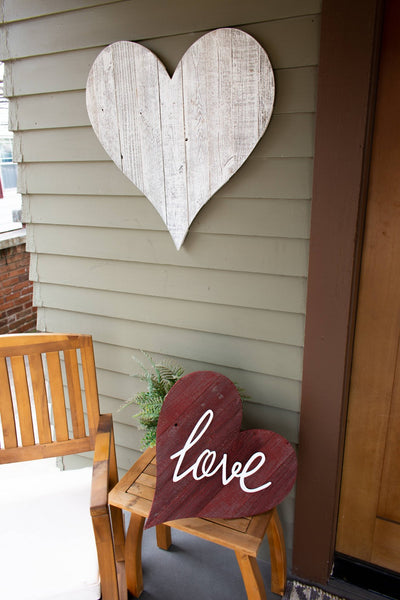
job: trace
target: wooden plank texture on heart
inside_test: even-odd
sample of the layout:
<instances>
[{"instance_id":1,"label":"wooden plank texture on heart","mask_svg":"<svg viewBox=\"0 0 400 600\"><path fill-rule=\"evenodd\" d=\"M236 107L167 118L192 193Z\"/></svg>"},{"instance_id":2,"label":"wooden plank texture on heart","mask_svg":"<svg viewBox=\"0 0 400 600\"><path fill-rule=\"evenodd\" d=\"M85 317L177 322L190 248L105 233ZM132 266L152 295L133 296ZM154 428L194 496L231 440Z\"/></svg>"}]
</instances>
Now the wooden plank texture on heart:
<instances>
[{"instance_id":1,"label":"wooden plank texture on heart","mask_svg":"<svg viewBox=\"0 0 400 600\"><path fill-rule=\"evenodd\" d=\"M275 432L258 429L241 431L242 409L241 399L235 386L226 376L210 371L198 371L182 377L171 389L164 400L157 427L157 475L156 490L150 514L146 523L146 527L173 520L194 517L232 519L264 513L280 503L293 486L296 474L296 454L289 442Z\"/></svg>"},{"instance_id":2,"label":"wooden plank texture on heart","mask_svg":"<svg viewBox=\"0 0 400 600\"><path fill-rule=\"evenodd\" d=\"M191 223L199 211L214 193L231 178L247 158L267 128L272 112L275 85L272 68L266 53L254 38L240 30L228 28L213 31L203 36L188 49L171 78L159 59L150 51L140 44L124 41L114 43L103 50L96 59L89 74L86 94L88 114L95 132L105 150L120 169L150 201L159 213L170 233L177 249L181 247Z\"/></svg>"}]
</instances>

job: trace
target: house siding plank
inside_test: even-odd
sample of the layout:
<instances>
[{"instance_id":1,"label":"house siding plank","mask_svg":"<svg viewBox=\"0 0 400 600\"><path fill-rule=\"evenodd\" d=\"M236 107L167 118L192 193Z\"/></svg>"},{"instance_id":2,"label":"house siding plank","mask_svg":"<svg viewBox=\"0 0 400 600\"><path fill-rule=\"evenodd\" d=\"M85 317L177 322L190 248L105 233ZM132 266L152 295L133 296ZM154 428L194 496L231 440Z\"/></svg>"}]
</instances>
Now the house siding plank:
<instances>
[{"instance_id":1,"label":"house siding plank","mask_svg":"<svg viewBox=\"0 0 400 600\"><path fill-rule=\"evenodd\" d=\"M185 10L173 10L174 7L162 0L152 3L151 11L145 3L140 4L127 0L106 5L10 23L7 26L7 35L3 36L0 46L0 53L3 59L23 57L104 45L121 40L138 41L167 35L171 36L177 34L266 21L279 20L301 15L314 15L320 12L321 0L271 0L267 3L256 0L249 0L245 4L240 0L219 0L218 13L216 13L214 0L205 0L201 3L195 2L187 2Z\"/></svg>"},{"instance_id":2,"label":"house siding plank","mask_svg":"<svg viewBox=\"0 0 400 600\"><path fill-rule=\"evenodd\" d=\"M143 390L143 384L133 376L141 371L135 359L143 361L143 355L138 351L132 354L132 349L96 342L96 363L98 370L98 381L104 397L115 398L114 404L102 409L106 412L111 412L118 421L129 423L136 428L138 424L135 419L128 421L138 411L134 408L118 412L121 403L131 398L138 392ZM301 383L297 381L250 371L242 370L238 371L222 365L210 365L210 363L187 359L183 357L169 356L160 356L155 353L153 355L156 360L168 360L180 365L184 368L186 374L198 370L217 370L229 378L239 383L253 403L268 406L274 406L284 411L299 412Z\"/></svg>"},{"instance_id":3,"label":"house siding plank","mask_svg":"<svg viewBox=\"0 0 400 600\"><path fill-rule=\"evenodd\" d=\"M9 64L5 62L4 93L9 96L21 96L77 90L84 90L91 66L103 47L96 47L92 48L80 49L60 53L46 54L16 60Z\"/></svg>"},{"instance_id":4,"label":"house siding plank","mask_svg":"<svg viewBox=\"0 0 400 600\"><path fill-rule=\"evenodd\" d=\"M277 274L289 276L305 276L307 271L308 241L299 239L246 236L189 234L184 247L180 252L176 252L168 232L149 232L141 230L136 231L124 229L118 230L118 243L115 244L116 235L114 230L102 228L78 228L42 225L35 225L34 236L30 227L27 232L27 248L29 252L87 257L183 266L260 273Z\"/></svg>"},{"instance_id":5,"label":"house siding plank","mask_svg":"<svg viewBox=\"0 0 400 600\"><path fill-rule=\"evenodd\" d=\"M147 323L157 323L167 326L234 336L298 346L302 345L304 333L304 315L280 312L195 302L159 297L153 297L83 288L42 284L35 295L35 304L70 311L80 312L85 304L90 304L92 314Z\"/></svg>"},{"instance_id":6,"label":"house siding plank","mask_svg":"<svg viewBox=\"0 0 400 600\"><path fill-rule=\"evenodd\" d=\"M22 163L19 175L18 186L21 193L104 195L128 195L141 196L141 192L131 183L112 162L80 163ZM213 197L286 198L306 199L311 197L313 158L255 158L251 156L240 169Z\"/></svg>"},{"instance_id":7,"label":"house siding plank","mask_svg":"<svg viewBox=\"0 0 400 600\"><path fill-rule=\"evenodd\" d=\"M102 391L101 396L108 398L110 404L103 408L103 412L112 412L116 420L138 428L138 422L133 416L137 411L135 406L131 409L119 411L121 404L143 389L143 383L133 375L140 373L139 362L146 362L142 353L125 347L96 342L96 364L98 371L98 384ZM207 363L174 356L160 356L154 353L153 357L157 360L168 360L180 365L188 373L198 370L217 370L229 378L238 382L244 390L252 403L267 406L273 406L283 411L299 412L300 392L300 382L251 371L242 370L238 371L222 365L215 366Z\"/></svg>"},{"instance_id":8,"label":"house siding plank","mask_svg":"<svg viewBox=\"0 0 400 600\"><path fill-rule=\"evenodd\" d=\"M89 126L89 120L86 109L84 92L80 90L78 91L73 90L68 92L39 94L26 96L19 96L10 99L9 108L9 130L16 131L63 127Z\"/></svg>"},{"instance_id":9,"label":"house siding plank","mask_svg":"<svg viewBox=\"0 0 400 600\"><path fill-rule=\"evenodd\" d=\"M101 397L101 408L103 412L111 412L114 416L114 420L119 423L123 423L135 429L140 429L135 416L140 408L134 403L122 410L120 410L122 406L126 401L131 399L133 395L143 389L143 384L129 376L121 374L117 376L109 371L98 368L98 381L103 391ZM253 419L256 419L257 405L261 406L260 410L268 409L266 413L280 415L283 419L287 416L283 414L285 410L282 406L275 406L276 412L272 411L272 405L265 403L266 395L266 389L272 389L273 382L273 378L269 376L257 374L262 386L261 391L261 395L257 395L258 387L252 384L249 391L246 387L246 392L249 396L251 391L251 399L247 400L244 405L247 409L248 419L253 413ZM209 365L202 363L197 363L180 358L173 358L174 361L185 366L190 363L190 366L187 372L192 372L195 370L209 370ZM223 374L230 372L222 365L217 368ZM248 380L253 373L242 371L243 379L247 376ZM297 434L293 433L291 440L296 442ZM282 391L288 391L288 386L282 386ZM291 431L296 432L295 426L293 426ZM135 364L136 373L139 367ZM138 447L133 442L132 447ZM271 387L268 385L272 381ZM294 416L296 411L292 411ZM142 361L144 357L140 357Z\"/></svg>"},{"instance_id":10,"label":"house siding plank","mask_svg":"<svg viewBox=\"0 0 400 600\"><path fill-rule=\"evenodd\" d=\"M14 137L14 160L24 160L24 162L80 162L109 161L110 159L96 137L91 127L73 127L65 128L33 130L16 133ZM253 157L313 157L314 119L313 114L301 113L297 114L278 115L272 118L268 128L268 135L264 136L256 146L252 154Z\"/></svg>"},{"instance_id":11,"label":"house siding plank","mask_svg":"<svg viewBox=\"0 0 400 600\"><path fill-rule=\"evenodd\" d=\"M287 277L239 272L188 268L146 263L117 261L58 255L41 255L31 254L30 278L39 283L50 283L98 289L107 289L129 293L208 302L219 304L224 304L305 314L306 279L298 277Z\"/></svg>"},{"instance_id":12,"label":"house siding plank","mask_svg":"<svg viewBox=\"0 0 400 600\"><path fill-rule=\"evenodd\" d=\"M191 227L192 233L220 233L254 236L309 239L310 199L220 198L208 203L196 218ZM166 231L165 226L147 199L143 197L106 196L24 195L23 222L40 224L101 227ZM245 204L246 212L242 211Z\"/></svg>"},{"instance_id":13,"label":"house siding plank","mask_svg":"<svg viewBox=\"0 0 400 600\"><path fill-rule=\"evenodd\" d=\"M5 22L10 22L38 17L58 13L104 4L108 4L112 2L118 2L123 0L33 0L2 0L2 20Z\"/></svg>"}]
</instances>

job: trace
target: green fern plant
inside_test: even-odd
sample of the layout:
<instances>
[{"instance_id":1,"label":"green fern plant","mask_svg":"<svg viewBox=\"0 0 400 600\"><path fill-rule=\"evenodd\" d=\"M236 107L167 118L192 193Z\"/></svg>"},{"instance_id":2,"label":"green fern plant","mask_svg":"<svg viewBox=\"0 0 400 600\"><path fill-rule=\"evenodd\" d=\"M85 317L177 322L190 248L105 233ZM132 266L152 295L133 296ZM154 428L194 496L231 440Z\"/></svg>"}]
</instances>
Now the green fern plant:
<instances>
[{"instance_id":1,"label":"green fern plant","mask_svg":"<svg viewBox=\"0 0 400 600\"><path fill-rule=\"evenodd\" d=\"M127 400L121 407L122 409L130 405L135 404L140 407L140 411L132 417L138 419L140 427L144 429L145 433L141 443L142 449L156 445L156 431L159 416L164 399L166 395L172 387L184 374L184 369L180 366L171 362L166 362L156 363L150 355L143 351L142 354L146 357L150 364L149 368L134 357L140 367L142 372L133 376L146 383L147 387L145 391L138 392L135 396Z\"/></svg>"},{"instance_id":2,"label":"green fern plant","mask_svg":"<svg viewBox=\"0 0 400 600\"><path fill-rule=\"evenodd\" d=\"M165 361L160 363L156 363L149 353L141 351L150 364L149 368L135 357L133 357L140 367L142 372L132 376L146 383L147 389L138 393L133 397L127 400L120 408L120 410L130 405L134 404L140 406L140 411L132 417L138 419L140 427L145 430L144 436L141 443L142 449L155 446L156 442L156 432L160 411L166 395L173 386L184 374L184 370L181 366L174 363ZM243 389L234 383L238 391L242 401L250 398Z\"/></svg>"}]
</instances>

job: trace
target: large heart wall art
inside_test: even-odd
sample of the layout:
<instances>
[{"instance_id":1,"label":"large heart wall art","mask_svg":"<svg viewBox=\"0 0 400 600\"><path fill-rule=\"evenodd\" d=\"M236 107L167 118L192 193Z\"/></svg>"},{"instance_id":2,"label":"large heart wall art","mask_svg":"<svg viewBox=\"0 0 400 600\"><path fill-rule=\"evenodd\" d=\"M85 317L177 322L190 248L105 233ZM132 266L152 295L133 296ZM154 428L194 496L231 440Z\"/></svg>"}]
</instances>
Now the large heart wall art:
<instances>
[{"instance_id":1,"label":"large heart wall art","mask_svg":"<svg viewBox=\"0 0 400 600\"><path fill-rule=\"evenodd\" d=\"M177 519L193 517L224 518L240 518L262 513L279 504L290 491L295 481L297 464L295 451L289 442L277 433L261 429L241 430L242 412L242 401L234 384L223 375L210 371L198 371L185 376L176 383L165 398L158 421L156 441L157 478L155 495L145 528Z\"/></svg>"},{"instance_id":2,"label":"large heart wall art","mask_svg":"<svg viewBox=\"0 0 400 600\"><path fill-rule=\"evenodd\" d=\"M205 34L188 49L171 78L160 60L151 51L137 43L121 40L103 49L92 65L87 82L86 101L88 114L95 133L105 150L117 166L150 201L161 216L178 250L182 245L191 223L205 203L226 183L245 161L266 130L272 112L275 90L273 71L266 52L252 36L238 29L224 28Z\"/></svg>"}]
</instances>

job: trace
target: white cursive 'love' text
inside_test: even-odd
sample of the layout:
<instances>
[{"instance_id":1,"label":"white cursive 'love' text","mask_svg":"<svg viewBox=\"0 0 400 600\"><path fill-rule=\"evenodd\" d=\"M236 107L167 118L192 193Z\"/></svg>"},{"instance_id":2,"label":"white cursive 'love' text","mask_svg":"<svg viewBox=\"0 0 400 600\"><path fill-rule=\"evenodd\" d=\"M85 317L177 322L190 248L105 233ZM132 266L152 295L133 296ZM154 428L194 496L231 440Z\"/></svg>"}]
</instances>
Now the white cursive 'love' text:
<instances>
[{"instance_id":1,"label":"white cursive 'love' text","mask_svg":"<svg viewBox=\"0 0 400 600\"><path fill-rule=\"evenodd\" d=\"M237 461L233 464L229 476L227 473L227 454L224 453L219 463L215 465L217 457L216 451L207 449L203 451L192 465L180 473L181 466L188 450L194 446L204 434L210 425L214 417L213 411L209 409L200 418L190 434L182 449L171 455L170 460L178 458L173 477L173 482L179 481L191 473L195 480L200 480L206 477L212 477L221 469L222 484L225 486L231 482L234 478L238 478L242 491L249 493L254 493L260 491L269 487L273 483L270 481L257 487L251 488L246 485L246 479L256 473L262 467L266 460L265 454L261 452L257 452L252 455L243 466L241 462Z\"/></svg>"}]
</instances>

